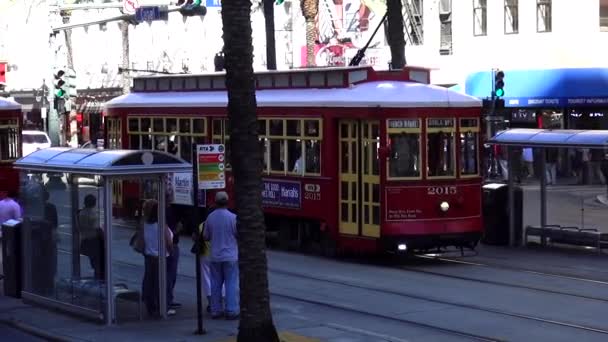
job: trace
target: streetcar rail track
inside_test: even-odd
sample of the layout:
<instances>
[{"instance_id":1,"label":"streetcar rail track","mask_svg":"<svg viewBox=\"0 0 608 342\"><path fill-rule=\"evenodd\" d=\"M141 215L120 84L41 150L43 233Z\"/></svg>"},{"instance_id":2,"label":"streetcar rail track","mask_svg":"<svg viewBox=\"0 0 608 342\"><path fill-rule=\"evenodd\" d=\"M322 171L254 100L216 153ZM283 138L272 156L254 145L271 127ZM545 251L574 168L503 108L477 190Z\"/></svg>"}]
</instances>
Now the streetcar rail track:
<instances>
[{"instance_id":1,"label":"streetcar rail track","mask_svg":"<svg viewBox=\"0 0 608 342\"><path fill-rule=\"evenodd\" d=\"M576 298L591 300L603 302L608 302L608 298L597 297L577 294L569 292L558 291L545 288L527 285L514 284L508 282L491 280L443 273L435 271L425 270L405 266L401 266L396 269L400 269L409 272L424 274L441 277L461 280L493 285L530 290L541 292L573 297Z\"/></svg>"},{"instance_id":2,"label":"streetcar rail track","mask_svg":"<svg viewBox=\"0 0 608 342\"><path fill-rule=\"evenodd\" d=\"M377 292L429 302L445 305L453 306L505 316L534 321L553 325L602 334L608 335L608 330L590 326L560 321L511 312L504 310L488 308L472 304L462 303L407 293L379 287L373 287L350 283L343 281L326 278L312 276L289 271L268 268L269 272L318 281L331 283L339 285Z\"/></svg>"},{"instance_id":3,"label":"streetcar rail track","mask_svg":"<svg viewBox=\"0 0 608 342\"><path fill-rule=\"evenodd\" d=\"M571 280L596 284L604 285L608 285L608 281L602 281L602 280L586 278L563 274L538 271L529 269L512 266L501 265L487 264L482 263L459 260L447 258L443 258L434 256L430 256L418 255L417 258L434 260L465 265L498 269L513 271L524 273L549 277Z\"/></svg>"},{"instance_id":4,"label":"streetcar rail track","mask_svg":"<svg viewBox=\"0 0 608 342\"><path fill-rule=\"evenodd\" d=\"M444 333L449 335L467 338L478 341L491 342L501 342L506 340L497 338L480 335L447 328L440 327L425 323L415 321L372 312L358 309L345 305L336 303L332 303L306 298L296 296L275 291L268 291L271 295L291 300L325 307L348 312L355 313L367 316L374 317L419 327ZM114 263L132 267L141 267L141 265L134 264L122 261L113 261ZM188 274L178 274L178 276L191 279L196 279L196 277ZM269 269L269 272L279 273L281 271L277 271Z\"/></svg>"}]
</instances>

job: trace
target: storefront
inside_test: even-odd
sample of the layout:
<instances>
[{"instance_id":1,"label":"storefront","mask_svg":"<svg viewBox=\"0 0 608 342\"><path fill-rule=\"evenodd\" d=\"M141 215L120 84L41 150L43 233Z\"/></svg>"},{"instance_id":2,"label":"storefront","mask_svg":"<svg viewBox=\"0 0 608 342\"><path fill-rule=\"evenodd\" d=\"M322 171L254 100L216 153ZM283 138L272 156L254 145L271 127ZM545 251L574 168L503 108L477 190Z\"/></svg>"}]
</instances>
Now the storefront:
<instances>
[{"instance_id":1,"label":"storefront","mask_svg":"<svg viewBox=\"0 0 608 342\"><path fill-rule=\"evenodd\" d=\"M508 70L504 70L505 109L502 117L494 121L500 123L501 127L492 131L492 136L498 130L506 128L574 129L583 130L608 130L608 68L573 68L566 69ZM588 184L596 182L580 175L587 173L577 169L579 155L587 152L575 150L568 151L564 150L561 155L557 174L564 178L578 178L575 182ZM482 99L490 97L494 80L492 70L470 74L465 83L465 93ZM534 158L536 164L536 160L541 157L535 153Z\"/></svg>"},{"instance_id":2,"label":"storefront","mask_svg":"<svg viewBox=\"0 0 608 342\"><path fill-rule=\"evenodd\" d=\"M604 119L605 115L608 111L608 68L567 69L507 70L503 70L505 74L505 119L509 121L509 127L556 129L608 129L608 120ZM480 98L485 98L491 95L493 81L493 75L490 70L469 75L465 84L465 93Z\"/></svg>"}]
</instances>

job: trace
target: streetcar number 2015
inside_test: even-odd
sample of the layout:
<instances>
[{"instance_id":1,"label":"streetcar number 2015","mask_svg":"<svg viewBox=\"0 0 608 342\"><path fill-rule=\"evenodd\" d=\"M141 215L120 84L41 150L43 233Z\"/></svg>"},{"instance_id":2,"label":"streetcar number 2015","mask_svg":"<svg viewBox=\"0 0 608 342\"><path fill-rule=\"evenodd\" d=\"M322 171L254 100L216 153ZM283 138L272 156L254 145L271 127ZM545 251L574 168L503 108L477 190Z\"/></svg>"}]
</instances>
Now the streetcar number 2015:
<instances>
[{"instance_id":1,"label":"streetcar number 2015","mask_svg":"<svg viewBox=\"0 0 608 342\"><path fill-rule=\"evenodd\" d=\"M427 190L427 194L430 195L452 195L457 193L457 189L456 186L435 186L433 187L428 187Z\"/></svg>"}]
</instances>

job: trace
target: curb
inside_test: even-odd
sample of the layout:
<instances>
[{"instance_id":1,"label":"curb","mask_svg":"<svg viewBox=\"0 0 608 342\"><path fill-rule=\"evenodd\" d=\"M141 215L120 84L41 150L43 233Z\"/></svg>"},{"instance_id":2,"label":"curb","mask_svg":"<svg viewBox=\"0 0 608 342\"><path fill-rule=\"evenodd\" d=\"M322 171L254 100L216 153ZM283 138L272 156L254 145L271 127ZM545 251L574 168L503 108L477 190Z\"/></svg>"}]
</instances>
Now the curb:
<instances>
[{"instance_id":1,"label":"curb","mask_svg":"<svg viewBox=\"0 0 608 342\"><path fill-rule=\"evenodd\" d=\"M13 318L0 318L0 322L9 326L16 329L26 333L49 341L56 342L80 342L84 340L79 340L63 335L51 333L47 331L24 322Z\"/></svg>"}]
</instances>

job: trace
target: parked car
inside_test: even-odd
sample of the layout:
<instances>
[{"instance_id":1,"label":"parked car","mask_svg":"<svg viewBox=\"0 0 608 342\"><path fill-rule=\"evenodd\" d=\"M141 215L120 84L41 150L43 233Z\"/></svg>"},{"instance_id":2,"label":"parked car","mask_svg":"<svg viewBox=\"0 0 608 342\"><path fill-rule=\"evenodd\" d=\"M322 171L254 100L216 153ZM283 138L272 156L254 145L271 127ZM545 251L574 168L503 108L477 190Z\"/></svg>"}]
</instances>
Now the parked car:
<instances>
[{"instance_id":1,"label":"parked car","mask_svg":"<svg viewBox=\"0 0 608 342\"><path fill-rule=\"evenodd\" d=\"M40 131L36 131L24 130L22 133L22 155L25 156L30 154L38 150L51 147L51 142L49 136L44 132Z\"/></svg>"}]
</instances>

